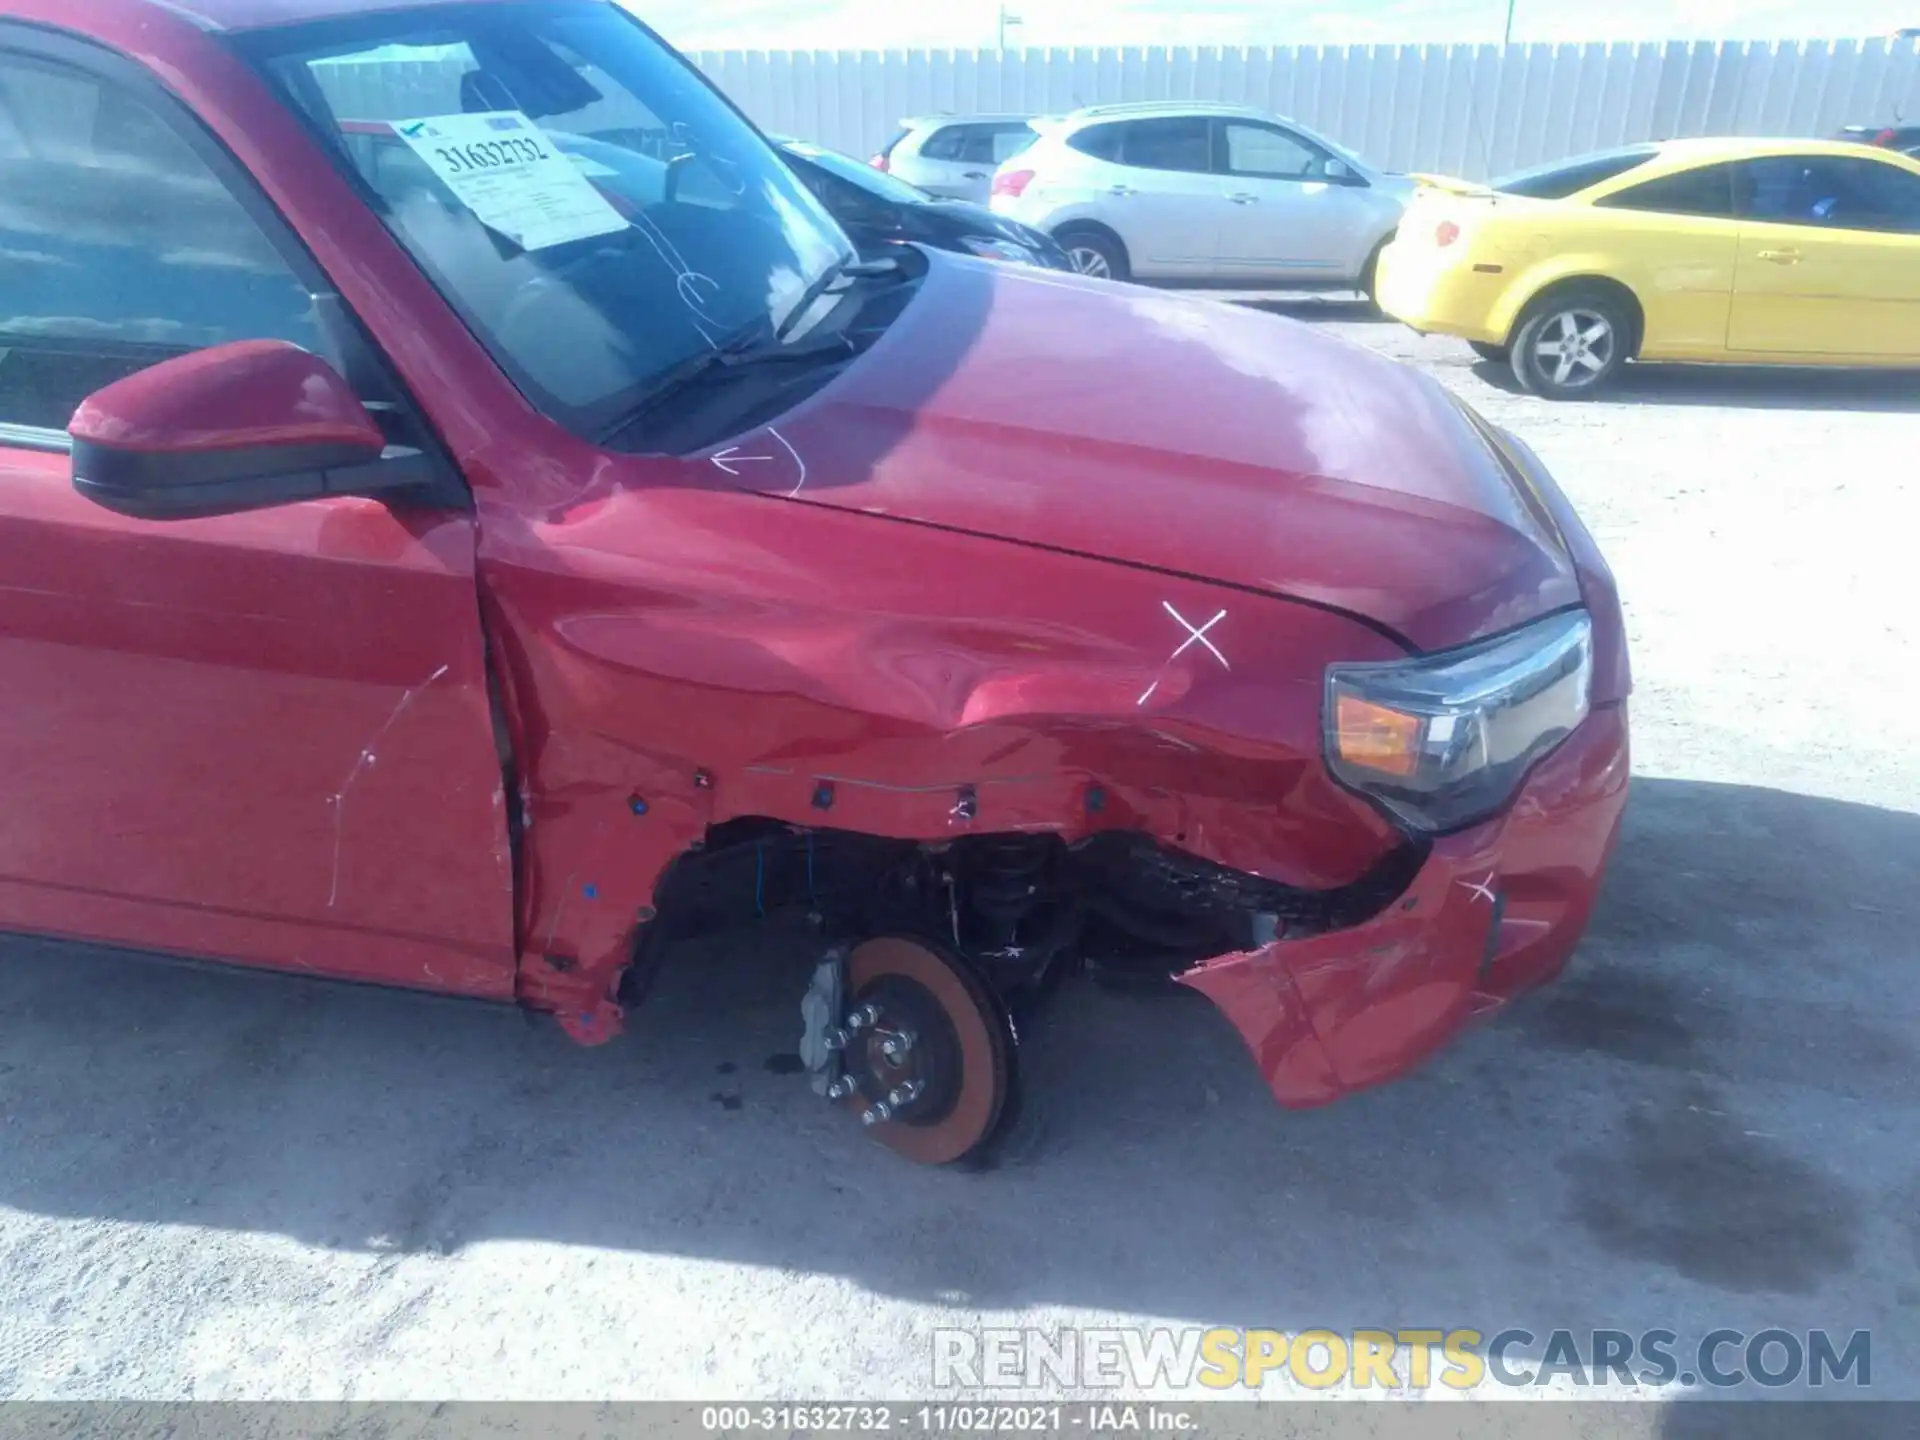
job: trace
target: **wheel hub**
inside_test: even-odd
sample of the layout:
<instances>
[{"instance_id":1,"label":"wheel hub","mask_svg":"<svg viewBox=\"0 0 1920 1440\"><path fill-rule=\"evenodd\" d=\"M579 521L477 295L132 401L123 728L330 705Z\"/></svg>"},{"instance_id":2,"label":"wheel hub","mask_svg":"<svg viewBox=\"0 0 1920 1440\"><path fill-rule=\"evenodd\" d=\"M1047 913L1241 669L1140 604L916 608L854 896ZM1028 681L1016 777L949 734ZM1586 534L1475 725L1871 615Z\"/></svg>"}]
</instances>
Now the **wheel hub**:
<instances>
[{"instance_id":1,"label":"wheel hub","mask_svg":"<svg viewBox=\"0 0 1920 1440\"><path fill-rule=\"evenodd\" d=\"M1578 309L1561 312L1544 325L1533 348L1541 369L1555 384L1576 387L1592 383L1612 360L1615 341L1615 328L1606 316L1591 310Z\"/></svg>"},{"instance_id":2,"label":"wheel hub","mask_svg":"<svg viewBox=\"0 0 1920 1440\"><path fill-rule=\"evenodd\" d=\"M862 1120L882 1143L909 1159L932 1165L962 1160L989 1141L1005 1109L1012 1084L1012 1038L1009 1024L987 986L961 961L916 940L883 936L856 947L846 962L850 1004L844 1023L843 1075L829 1093Z\"/></svg>"},{"instance_id":3,"label":"wheel hub","mask_svg":"<svg viewBox=\"0 0 1920 1440\"><path fill-rule=\"evenodd\" d=\"M937 1123L951 1113L963 1083L961 1046L953 1024L934 995L921 983L907 976L890 975L861 989L847 1025L852 1038L845 1054L845 1068L858 1096L868 1102L861 1119L869 1125L888 1121L923 1126Z\"/></svg>"}]
</instances>

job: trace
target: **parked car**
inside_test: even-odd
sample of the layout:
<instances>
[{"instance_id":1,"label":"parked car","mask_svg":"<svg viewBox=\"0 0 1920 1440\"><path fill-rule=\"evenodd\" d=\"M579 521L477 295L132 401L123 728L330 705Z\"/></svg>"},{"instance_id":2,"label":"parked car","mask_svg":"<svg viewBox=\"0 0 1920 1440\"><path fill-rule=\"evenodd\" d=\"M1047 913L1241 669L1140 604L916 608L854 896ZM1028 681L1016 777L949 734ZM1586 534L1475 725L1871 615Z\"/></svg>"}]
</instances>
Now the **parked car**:
<instances>
[{"instance_id":1,"label":"parked car","mask_svg":"<svg viewBox=\"0 0 1920 1440\"><path fill-rule=\"evenodd\" d=\"M796 140L780 139L775 142L789 166L847 233L863 249L899 242L916 242L955 252L1009 262L1062 270L1072 268L1062 249L1048 236L969 201L941 199L838 152Z\"/></svg>"},{"instance_id":2,"label":"parked car","mask_svg":"<svg viewBox=\"0 0 1920 1440\"><path fill-rule=\"evenodd\" d=\"M1010 114L960 116L945 115L902 118L897 131L872 157L871 167L894 175L934 195L986 203L994 169L1030 146L1036 137L1028 116Z\"/></svg>"},{"instance_id":3,"label":"parked car","mask_svg":"<svg viewBox=\"0 0 1920 1440\"><path fill-rule=\"evenodd\" d=\"M603 0L0 0L0 103L17 142L0 155L0 399L1 929L521 1004L590 1044L610 1039L679 942L787 914L817 937L792 979L802 1062L811 1084L913 1160L960 1161L992 1144L1019 1084L1011 1019L1079 967L1183 981L1223 1008L1282 1104L1313 1106L1404 1072L1467 1021L1558 970L1586 923L1627 788L1627 662L1616 590L1587 532L1532 452L1413 369L1270 317L908 246L866 260L745 118L630 12Z\"/></svg>"},{"instance_id":4,"label":"parked car","mask_svg":"<svg viewBox=\"0 0 1920 1440\"><path fill-rule=\"evenodd\" d=\"M1854 125L1845 127L1836 138L1841 140L1894 150L1910 156L1920 156L1920 125L1906 124L1895 124L1886 126Z\"/></svg>"},{"instance_id":5,"label":"parked car","mask_svg":"<svg viewBox=\"0 0 1920 1440\"><path fill-rule=\"evenodd\" d=\"M1294 122L1240 107L1171 103L1096 106L1057 120L1036 121L1041 138L996 173L991 203L995 211L1054 235L1080 272L1096 277L1221 284L1324 286L1371 290L1375 257L1394 231L1413 182L1378 171L1330 140Z\"/></svg>"},{"instance_id":6,"label":"parked car","mask_svg":"<svg viewBox=\"0 0 1920 1440\"><path fill-rule=\"evenodd\" d=\"M1419 331L1461 336L1489 359L1509 364L1522 387L1561 400L1595 394L1630 360L1803 365L1920 366L1920 163L1898 154L1838 142L1739 139L1686 140L1633 146L1553 164L1488 186L1428 178L1380 267L1379 300L1385 310Z\"/></svg>"}]
</instances>

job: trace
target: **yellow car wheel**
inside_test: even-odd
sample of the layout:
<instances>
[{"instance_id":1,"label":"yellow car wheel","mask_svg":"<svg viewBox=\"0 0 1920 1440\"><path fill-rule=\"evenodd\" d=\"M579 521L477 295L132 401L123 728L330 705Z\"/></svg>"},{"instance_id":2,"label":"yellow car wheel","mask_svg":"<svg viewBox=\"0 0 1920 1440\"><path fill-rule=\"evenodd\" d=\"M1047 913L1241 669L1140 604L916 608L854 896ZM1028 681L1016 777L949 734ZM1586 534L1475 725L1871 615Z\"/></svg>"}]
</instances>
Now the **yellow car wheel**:
<instances>
[{"instance_id":1,"label":"yellow car wheel","mask_svg":"<svg viewBox=\"0 0 1920 1440\"><path fill-rule=\"evenodd\" d=\"M1633 318L1626 305L1611 291L1597 287L1572 286L1543 296L1529 307L1516 331L1508 362L1522 388L1544 398L1565 400L1587 398L1615 377L1633 345Z\"/></svg>"}]
</instances>

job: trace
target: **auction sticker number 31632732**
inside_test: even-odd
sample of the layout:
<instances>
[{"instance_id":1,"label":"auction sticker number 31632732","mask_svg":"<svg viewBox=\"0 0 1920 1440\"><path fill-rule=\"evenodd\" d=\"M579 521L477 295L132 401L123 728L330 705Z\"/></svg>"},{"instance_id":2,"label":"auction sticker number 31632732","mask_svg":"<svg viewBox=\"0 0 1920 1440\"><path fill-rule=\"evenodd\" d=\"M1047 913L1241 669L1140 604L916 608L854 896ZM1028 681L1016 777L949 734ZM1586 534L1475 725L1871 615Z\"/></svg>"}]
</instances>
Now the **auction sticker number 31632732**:
<instances>
[{"instance_id":1,"label":"auction sticker number 31632732","mask_svg":"<svg viewBox=\"0 0 1920 1440\"><path fill-rule=\"evenodd\" d=\"M529 251L625 229L628 223L564 153L523 112L503 111L426 117L395 122L394 130L479 220Z\"/></svg>"}]
</instances>

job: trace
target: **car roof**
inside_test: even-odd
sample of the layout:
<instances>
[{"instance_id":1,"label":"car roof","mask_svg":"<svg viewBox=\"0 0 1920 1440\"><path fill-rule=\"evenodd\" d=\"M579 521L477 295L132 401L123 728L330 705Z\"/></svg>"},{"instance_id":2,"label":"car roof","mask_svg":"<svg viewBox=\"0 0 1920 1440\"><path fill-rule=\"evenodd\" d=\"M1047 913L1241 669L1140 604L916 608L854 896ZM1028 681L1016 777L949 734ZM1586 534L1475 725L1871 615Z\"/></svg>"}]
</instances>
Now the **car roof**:
<instances>
[{"instance_id":1,"label":"car roof","mask_svg":"<svg viewBox=\"0 0 1920 1440\"><path fill-rule=\"evenodd\" d=\"M209 30L233 31L303 23L358 14L432 8L455 3L473 3L473 0L150 0L160 8L178 12Z\"/></svg>"},{"instance_id":2,"label":"car roof","mask_svg":"<svg viewBox=\"0 0 1920 1440\"><path fill-rule=\"evenodd\" d=\"M1257 107L1239 104L1190 101L1157 101L1103 104L1083 107L1059 118L1060 124L1073 129L1090 122L1112 119L1226 115L1265 119L1280 119L1284 118Z\"/></svg>"},{"instance_id":3,"label":"car roof","mask_svg":"<svg viewBox=\"0 0 1920 1440\"><path fill-rule=\"evenodd\" d=\"M1793 137L1774 138L1756 137L1698 137L1657 142L1656 149L1661 164L1688 165L1788 155L1820 156L1856 156L1867 150L1884 157L1885 153L1851 140L1830 140Z\"/></svg>"},{"instance_id":4,"label":"car roof","mask_svg":"<svg viewBox=\"0 0 1920 1440\"><path fill-rule=\"evenodd\" d=\"M1027 123L1035 117L1028 112L1008 113L972 113L964 114L952 113L926 114L901 118L897 123L904 129L921 129L952 124L966 124L981 123L1004 124Z\"/></svg>"}]
</instances>

